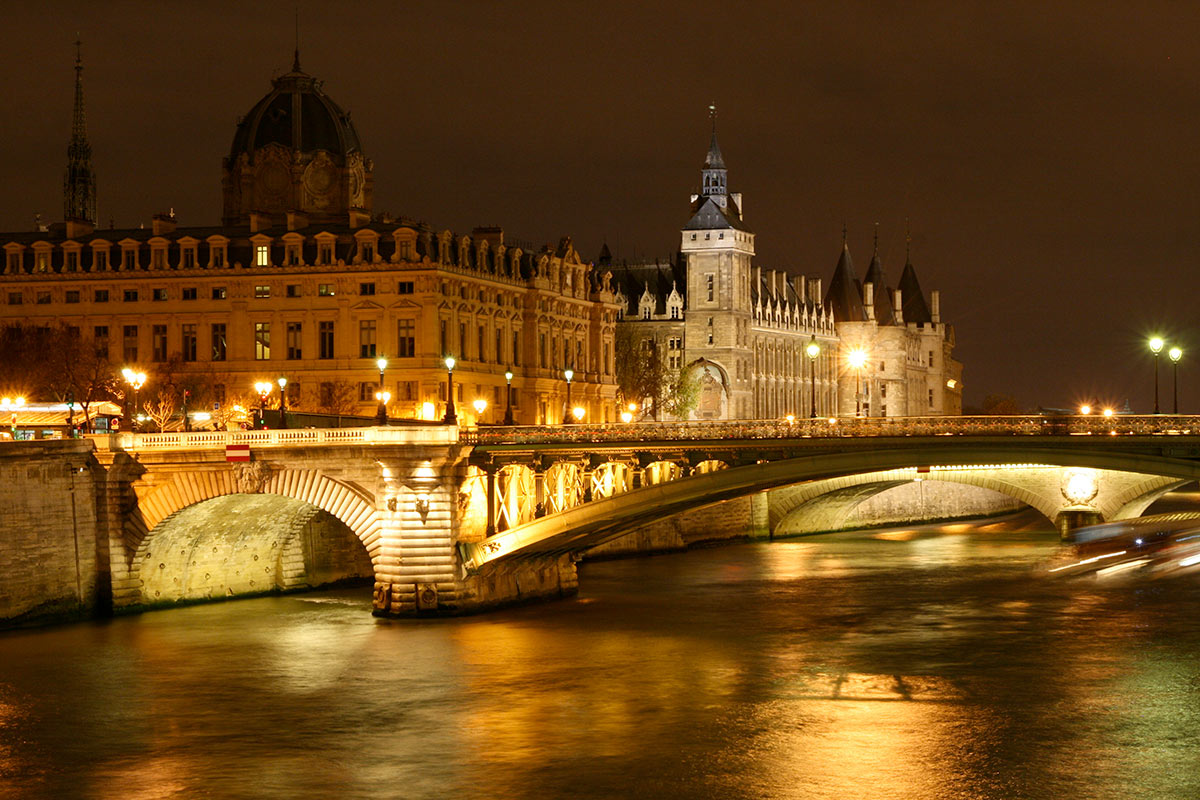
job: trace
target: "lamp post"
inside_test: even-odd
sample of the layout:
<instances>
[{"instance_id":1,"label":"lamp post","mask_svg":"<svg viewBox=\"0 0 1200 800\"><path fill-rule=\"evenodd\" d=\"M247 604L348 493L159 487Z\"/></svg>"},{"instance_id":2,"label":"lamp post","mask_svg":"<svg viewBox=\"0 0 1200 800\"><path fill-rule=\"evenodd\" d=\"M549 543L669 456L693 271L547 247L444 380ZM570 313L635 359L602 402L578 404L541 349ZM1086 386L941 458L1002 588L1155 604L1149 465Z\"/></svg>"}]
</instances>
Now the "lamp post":
<instances>
[{"instance_id":1,"label":"lamp post","mask_svg":"<svg viewBox=\"0 0 1200 800\"><path fill-rule=\"evenodd\" d=\"M811 400L810 417L815 419L817 415L816 398L816 376L815 369L816 361L820 354L821 350L820 346L815 339L815 335L812 335L805 351L810 361L811 393Z\"/></svg>"},{"instance_id":2,"label":"lamp post","mask_svg":"<svg viewBox=\"0 0 1200 800\"><path fill-rule=\"evenodd\" d=\"M182 407L183 427L185 432L190 432L191 429L189 420L187 406L191 391L185 388L182 393Z\"/></svg>"},{"instance_id":3,"label":"lamp post","mask_svg":"<svg viewBox=\"0 0 1200 800\"><path fill-rule=\"evenodd\" d=\"M481 425L483 416L488 404L486 400L478 397L472 404L476 414L476 426Z\"/></svg>"},{"instance_id":4,"label":"lamp post","mask_svg":"<svg viewBox=\"0 0 1200 800\"><path fill-rule=\"evenodd\" d=\"M1149 340L1149 347L1154 357L1154 414L1160 414L1158 371L1159 359L1159 355L1165 343L1162 338L1155 336Z\"/></svg>"},{"instance_id":5,"label":"lamp post","mask_svg":"<svg viewBox=\"0 0 1200 800\"><path fill-rule=\"evenodd\" d=\"M135 433L139 427L137 421L140 389L146 382L146 374L142 372L138 372L130 368L126 368L122 370L122 375L127 383L134 389L134 405L132 415L131 428Z\"/></svg>"},{"instance_id":6,"label":"lamp post","mask_svg":"<svg viewBox=\"0 0 1200 800\"><path fill-rule=\"evenodd\" d=\"M452 374L456 361L452 356L447 356L444 361L448 373L447 382L447 401L444 419L444 424L453 424L457 425L457 416L455 411Z\"/></svg>"},{"instance_id":7,"label":"lamp post","mask_svg":"<svg viewBox=\"0 0 1200 800\"><path fill-rule=\"evenodd\" d=\"M388 422L386 402L383 398L384 393L384 374L388 361L385 357L381 357L377 359L376 364L379 370L379 379L377 397L379 400L376 416L376 424L382 426L386 426Z\"/></svg>"},{"instance_id":8,"label":"lamp post","mask_svg":"<svg viewBox=\"0 0 1200 800\"><path fill-rule=\"evenodd\" d=\"M271 383L267 382L259 382L255 384L255 389L260 398L260 428L266 428L265 417L266 407L269 395L273 388Z\"/></svg>"},{"instance_id":9,"label":"lamp post","mask_svg":"<svg viewBox=\"0 0 1200 800\"><path fill-rule=\"evenodd\" d=\"M280 429L284 429L288 428L286 414L286 395L285 390L287 383L287 378L282 376L277 379L277 383L279 387L280 395L280 401L279 410L280 420L279 425Z\"/></svg>"},{"instance_id":10,"label":"lamp post","mask_svg":"<svg viewBox=\"0 0 1200 800\"><path fill-rule=\"evenodd\" d=\"M576 423L580 423L582 420L587 410L581 406L574 406L571 411Z\"/></svg>"},{"instance_id":11,"label":"lamp post","mask_svg":"<svg viewBox=\"0 0 1200 800\"><path fill-rule=\"evenodd\" d=\"M856 380L855 402L856 400L855 414L856 418L861 416L862 399L861 388L861 371L866 361L867 355L865 351L859 347L855 347L848 353L848 363L855 372Z\"/></svg>"},{"instance_id":12,"label":"lamp post","mask_svg":"<svg viewBox=\"0 0 1200 800\"><path fill-rule=\"evenodd\" d=\"M563 422L565 425L567 422L567 417L570 412L571 407L571 384L574 374L573 369L567 368L563 373L566 383L566 402L564 407Z\"/></svg>"},{"instance_id":13,"label":"lamp post","mask_svg":"<svg viewBox=\"0 0 1200 800\"><path fill-rule=\"evenodd\" d=\"M1178 363L1182 356L1182 349L1177 346L1172 348L1167 352L1172 362L1173 372L1173 414L1178 415L1179 411L1178 400Z\"/></svg>"},{"instance_id":14,"label":"lamp post","mask_svg":"<svg viewBox=\"0 0 1200 800\"><path fill-rule=\"evenodd\" d=\"M513 371L510 369L505 371L506 385L506 408L504 420L504 425L510 426L514 424L514 420L512 411L511 394L511 383L513 376Z\"/></svg>"}]
</instances>

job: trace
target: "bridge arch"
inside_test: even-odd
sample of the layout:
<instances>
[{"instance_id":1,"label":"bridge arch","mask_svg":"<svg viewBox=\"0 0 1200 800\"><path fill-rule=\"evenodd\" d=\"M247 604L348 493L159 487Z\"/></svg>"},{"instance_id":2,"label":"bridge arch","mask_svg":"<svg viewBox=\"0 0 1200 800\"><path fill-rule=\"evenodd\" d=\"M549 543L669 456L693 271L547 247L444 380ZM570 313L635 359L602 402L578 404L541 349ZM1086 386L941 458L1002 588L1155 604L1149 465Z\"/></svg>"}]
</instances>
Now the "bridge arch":
<instances>
[{"instance_id":1,"label":"bridge arch","mask_svg":"<svg viewBox=\"0 0 1200 800\"><path fill-rule=\"evenodd\" d=\"M264 463L259 469L239 469L235 467L256 467L260 462L229 468L176 472L168 479L137 492L136 508L126 516L124 535L127 551L134 554L149 533L164 519L189 506L220 496L240 494L273 494L296 500L327 512L342 522L358 537L375 563L380 557L382 521L372 498L359 488L330 477L318 470L300 469L268 469Z\"/></svg>"},{"instance_id":2,"label":"bridge arch","mask_svg":"<svg viewBox=\"0 0 1200 800\"><path fill-rule=\"evenodd\" d=\"M983 442L947 442L945 447L922 442L911 446L865 451L823 453L746 465L651 485L644 489L582 505L510 530L467 548L469 566L475 567L514 555L562 553L582 550L617 537L641 522L725 500L791 485L830 481L825 491L859 482L912 481L917 468L945 470L983 465L995 466L1025 464L1133 473L1139 477L1112 495L1107 518L1140 513L1155 497L1184 482L1200 478L1200 465L1185 458L1038 444L1019 449ZM1010 483L1007 493L1034 507L1055 513L1034 490Z\"/></svg>"},{"instance_id":3,"label":"bridge arch","mask_svg":"<svg viewBox=\"0 0 1200 800\"><path fill-rule=\"evenodd\" d=\"M381 558L381 519L371 499L364 491L312 469L273 469L253 463L228 468L180 472L139 492L135 509L126 516L124 535L129 561L129 580L114 589L114 605L122 606L213 597L200 589L207 559L185 554L195 550L195 540L171 550L169 557L157 544L180 544L179 524L196 524L188 511L220 499L246 498L243 504L226 502L220 512L227 515L245 511L262 515L244 534L225 532L220 545L231 552L216 554L218 560L238 557L236 551L257 562L252 569L261 573L253 584L248 574L224 582L227 594L233 595L317 585L364 572L373 573ZM320 560L329 553L304 561L305 568L299 572L297 558L315 553L296 532L320 530L340 554L334 560L343 565L332 569ZM361 546L362 559L338 532L343 530ZM150 559L160 566L162 573L144 572ZM340 571L346 574L324 579Z\"/></svg>"}]
</instances>

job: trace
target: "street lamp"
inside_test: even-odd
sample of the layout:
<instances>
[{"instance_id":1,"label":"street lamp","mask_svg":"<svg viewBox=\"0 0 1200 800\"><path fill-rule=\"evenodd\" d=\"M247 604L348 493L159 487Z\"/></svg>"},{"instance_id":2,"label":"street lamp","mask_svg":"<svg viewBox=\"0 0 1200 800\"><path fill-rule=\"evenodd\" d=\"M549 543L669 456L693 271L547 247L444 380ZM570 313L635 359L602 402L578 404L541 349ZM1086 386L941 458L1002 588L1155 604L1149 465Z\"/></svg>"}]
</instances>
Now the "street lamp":
<instances>
[{"instance_id":1,"label":"street lamp","mask_svg":"<svg viewBox=\"0 0 1200 800\"><path fill-rule=\"evenodd\" d=\"M474 400L472 404L476 413L476 425L478 426L482 420L482 418L488 404L486 400L479 397L478 399Z\"/></svg>"},{"instance_id":2,"label":"street lamp","mask_svg":"<svg viewBox=\"0 0 1200 800\"><path fill-rule=\"evenodd\" d=\"M805 350L806 354L810 360L811 386L811 410L810 417L815 419L817 415L815 386L816 388L816 378L815 367L816 361L820 354L821 348L815 339L815 335L813 335Z\"/></svg>"},{"instance_id":3,"label":"street lamp","mask_svg":"<svg viewBox=\"0 0 1200 800\"><path fill-rule=\"evenodd\" d=\"M1171 348L1168 352L1169 358L1171 359L1173 368L1173 414L1179 414L1178 397L1178 363L1182 356L1182 349L1177 346Z\"/></svg>"},{"instance_id":4,"label":"street lamp","mask_svg":"<svg viewBox=\"0 0 1200 800\"><path fill-rule=\"evenodd\" d=\"M269 395L273 389L273 385L269 382L256 382L255 389L260 398L260 427L266 428L265 415L266 407Z\"/></svg>"},{"instance_id":5,"label":"street lamp","mask_svg":"<svg viewBox=\"0 0 1200 800\"><path fill-rule=\"evenodd\" d=\"M8 411L11 411L10 428L11 437L15 442L16 438L16 429L18 421L18 412L25 404L25 397L18 397L14 399L7 397L3 397L0 401L0 409Z\"/></svg>"},{"instance_id":6,"label":"street lamp","mask_svg":"<svg viewBox=\"0 0 1200 800\"><path fill-rule=\"evenodd\" d=\"M859 347L855 347L849 351L848 358L849 366L855 371L856 381L856 390L855 394L856 406L856 417L861 416L862 397L861 390L861 371L866 362L867 356L866 351Z\"/></svg>"},{"instance_id":7,"label":"street lamp","mask_svg":"<svg viewBox=\"0 0 1200 800\"><path fill-rule=\"evenodd\" d=\"M137 422L137 415L138 409L140 388L145 384L147 376L144 372L138 372L130 368L126 368L122 370L122 375L125 380L134 390L134 405L132 417L132 429L136 432L138 427Z\"/></svg>"},{"instance_id":8,"label":"street lamp","mask_svg":"<svg viewBox=\"0 0 1200 800\"><path fill-rule=\"evenodd\" d=\"M286 416L286 395L285 390L287 383L287 378L282 376L277 379L277 383L279 387L280 397L279 413L280 417L279 425L280 429L288 428Z\"/></svg>"},{"instance_id":9,"label":"street lamp","mask_svg":"<svg viewBox=\"0 0 1200 800\"><path fill-rule=\"evenodd\" d=\"M1165 343L1162 338L1155 336L1149 340L1149 347L1154 356L1154 414L1160 414L1158 373L1159 355Z\"/></svg>"},{"instance_id":10,"label":"street lamp","mask_svg":"<svg viewBox=\"0 0 1200 800\"><path fill-rule=\"evenodd\" d=\"M376 419L377 425L384 426L388 424L386 401L382 399L384 392L384 372L388 363L387 358L381 357L376 360L376 364L379 370L379 377L377 397L380 401L377 408Z\"/></svg>"},{"instance_id":11,"label":"street lamp","mask_svg":"<svg viewBox=\"0 0 1200 800\"><path fill-rule=\"evenodd\" d=\"M457 424L457 416L455 412L452 375L456 360L451 356L446 356L444 363L447 369L448 374L447 381L447 401L444 419L444 424Z\"/></svg>"},{"instance_id":12,"label":"street lamp","mask_svg":"<svg viewBox=\"0 0 1200 800\"><path fill-rule=\"evenodd\" d=\"M585 409L581 406L576 406L572 408L571 412L574 417L576 423L581 422L585 414Z\"/></svg>"},{"instance_id":13,"label":"street lamp","mask_svg":"<svg viewBox=\"0 0 1200 800\"><path fill-rule=\"evenodd\" d=\"M506 410L503 425L514 425L514 420L512 410L511 382L513 377L513 371L510 369L505 371L506 385Z\"/></svg>"},{"instance_id":14,"label":"street lamp","mask_svg":"<svg viewBox=\"0 0 1200 800\"><path fill-rule=\"evenodd\" d=\"M1091 405L1085 404L1080 407L1080 415L1089 415L1092 410Z\"/></svg>"},{"instance_id":15,"label":"street lamp","mask_svg":"<svg viewBox=\"0 0 1200 800\"><path fill-rule=\"evenodd\" d=\"M633 417L633 413L627 410L621 412L620 417L623 423L628 423L632 422Z\"/></svg>"},{"instance_id":16,"label":"street lamp","mask_svg":"<svg viewBox=\"0 0 1200 800\"><path fill-rule=\"evenodd\" d=\"M571 409L571 382L574 376L573 370L569 368L565 369L563 374L566 382L566 402L564 407L565 411ZM566 414L564 414L563 422L566 423Z\"/></svg>"}]
</instances>

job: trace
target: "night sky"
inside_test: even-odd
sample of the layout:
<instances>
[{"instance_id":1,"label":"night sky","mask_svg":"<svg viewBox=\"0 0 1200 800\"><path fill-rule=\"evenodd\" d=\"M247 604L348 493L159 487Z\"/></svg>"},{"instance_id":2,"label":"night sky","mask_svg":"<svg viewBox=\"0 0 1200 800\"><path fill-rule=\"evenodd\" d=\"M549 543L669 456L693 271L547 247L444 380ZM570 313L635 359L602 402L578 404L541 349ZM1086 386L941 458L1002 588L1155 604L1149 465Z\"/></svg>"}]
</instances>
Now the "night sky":
<instances>
[{"instance_id":1,"label":"night sky","mask_svg":"<svg viewBox=\"0 0 1200 800\"><path fill-rule=\"evenodd\" d=\"M905 218L911 218L914 262L925 292L941 288L943 318L955 324L968 404L992 392L1013 393L1023 405L1068 406L1088 399L1150 411L1153 387L1146 337L1155 331L1182 345L1181 411L1200 412L1200 330L1196 318L1200 156L1200 8L1188 3L1094 4L840 3L481 3L443 2L301 4L301 61L351 115L375 170L375 207L467 233L474 225L501 224L510 238L542 244L568 233L588 259L607 241L617 258L665 257L677 248L709 137L708 103L715 102L731 191L742 191L761 266L831 278L845 223L860 278L869 262L874 223L891 284L903 268ZM30 230L34 213L59 221L70 123L75 32L84 40L85 86L101 225L134 226L173 206L182 225L219 222L220 164L238 121L292 63L294 3L83 3L5 5L1 20L0 230ZM1170 367L1163 359L1163 410L1170 408Z\"/></svg>"}]
</instances>

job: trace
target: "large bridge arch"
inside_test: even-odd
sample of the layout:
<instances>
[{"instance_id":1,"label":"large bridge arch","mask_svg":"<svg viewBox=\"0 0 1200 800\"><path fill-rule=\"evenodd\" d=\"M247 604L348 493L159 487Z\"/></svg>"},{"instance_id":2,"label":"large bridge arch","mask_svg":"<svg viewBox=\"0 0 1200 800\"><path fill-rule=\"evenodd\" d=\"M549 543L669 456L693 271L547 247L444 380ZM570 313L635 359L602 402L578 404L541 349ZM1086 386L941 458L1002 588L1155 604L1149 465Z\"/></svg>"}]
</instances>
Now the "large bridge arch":
<instances>
[{"instance_id":1,"label":"large bridge arch","mask_svg":"<svg viewBox=\"0 0 1200 800\"><path fill-rule=\"evenodd\" d=\"M524 555L542 555L582 550L615 538L641 522L693 508L785 486L866 474L894 472L911 481L915 470L1030 464L1130 473L1143 477L1113 495L1120 501L1113 513L1139 513L1153 498L1176 484L1200 478L1200 465L1188 459L1140 453L1106 451L1100 448L1030 442L1027 447L948 439L939 443L920 442L878 449L816 454L741 466L664 483L582 505L514 528L475 544L462 545L465 565L472 570L495 560ZM1042 502L1030 490L1012 488L1015 496L1035 507Z\"/></svg>"}]
</instances>

